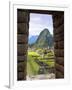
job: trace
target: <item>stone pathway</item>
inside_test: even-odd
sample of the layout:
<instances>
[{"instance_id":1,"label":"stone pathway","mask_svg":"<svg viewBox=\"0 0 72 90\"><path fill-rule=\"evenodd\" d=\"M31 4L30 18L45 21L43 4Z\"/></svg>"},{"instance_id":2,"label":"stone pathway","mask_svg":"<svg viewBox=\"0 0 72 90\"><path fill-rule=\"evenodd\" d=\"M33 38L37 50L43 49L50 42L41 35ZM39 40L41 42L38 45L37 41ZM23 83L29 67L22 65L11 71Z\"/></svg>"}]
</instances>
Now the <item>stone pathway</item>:
<instances>
[{"instance_id":1,"label":"stone pathway","mask_svg":"<svg viewBox=\"0 0 72 90\"><path fill-rule=\"evenodd\" d=\"M44 75L46 74L44 74L32 76L28 77L30 76L27 76L27 80L38 80L51 79L55 79L55 74L53 73L49 74Z\"/></svg>"}]
</instances>

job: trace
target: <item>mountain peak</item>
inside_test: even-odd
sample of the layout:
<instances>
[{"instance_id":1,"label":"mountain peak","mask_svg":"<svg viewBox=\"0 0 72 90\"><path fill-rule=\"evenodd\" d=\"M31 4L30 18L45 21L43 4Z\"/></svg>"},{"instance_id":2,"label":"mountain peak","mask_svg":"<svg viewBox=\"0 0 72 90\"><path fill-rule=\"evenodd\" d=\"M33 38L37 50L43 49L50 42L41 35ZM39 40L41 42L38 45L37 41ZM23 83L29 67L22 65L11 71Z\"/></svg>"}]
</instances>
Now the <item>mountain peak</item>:
<instances>
[{"instance_id":1,"label":"mountain peak","mask_svg":"<svg viewBox=\"0 0 72 90\"><path fill-rule=\"evenodd\" d=\"M42 30L45 31L49 32L50 31L46 28Z\"/></svg>"},{"instance_id":2,"label":"mountain peak","mask_svg":"<svg viewBox=\"0 0 72 90\"><path fill-rule=\"evenodd\" d=\"M44 28L40 33L38 36L33 36L29 40L29 44L32 45L33 47L37 47L37 48L48 48L48 47L51 48L53 46L53 37L47 28ZM33 45L32 44L33 44Z\"/></svg>"},{"instance_id":3,"label":"mountain peak","mask_svg":"<svg viewBox=\"0 0 72 90\"><path fill-rule=\"evenodd\" d=\"M48 35L49 34L50 36L50 33L48 29L46 27L45 30L44 28L40 34Z\"/></svg>"},{"instance_id":4,"label":"mountain peak","mask_svg":"<svg viewBox=\"0 0 72 90\"><path fill-rule=\"evenodd\" d=\"M36 41L36 46L39 47L52 47L53 43L53 38L48 29L46 28L42 30L39 36Z\"/></svg>"}]
</instances>

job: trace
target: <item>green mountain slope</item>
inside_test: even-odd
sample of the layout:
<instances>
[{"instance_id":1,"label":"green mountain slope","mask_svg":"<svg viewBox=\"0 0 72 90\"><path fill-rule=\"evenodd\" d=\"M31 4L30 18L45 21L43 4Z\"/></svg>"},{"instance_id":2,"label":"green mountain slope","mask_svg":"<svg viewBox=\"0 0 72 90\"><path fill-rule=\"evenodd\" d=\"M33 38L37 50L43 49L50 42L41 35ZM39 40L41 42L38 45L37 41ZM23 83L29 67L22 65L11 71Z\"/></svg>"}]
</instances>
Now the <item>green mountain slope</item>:
<instances>
[{"instance_id":1,"label":"green mountain slope","mask_svg":"<svg viewBox=\"0 0 72 90\"><path fill-rule=\"evenodd\" d=\"M52 36L47 28L45 28L40 34L38 37L38 38L35 43L34 46L40 48L47 48L47 47L51 48L53 45L53 36Z\"/></svg>"}]
</instances>

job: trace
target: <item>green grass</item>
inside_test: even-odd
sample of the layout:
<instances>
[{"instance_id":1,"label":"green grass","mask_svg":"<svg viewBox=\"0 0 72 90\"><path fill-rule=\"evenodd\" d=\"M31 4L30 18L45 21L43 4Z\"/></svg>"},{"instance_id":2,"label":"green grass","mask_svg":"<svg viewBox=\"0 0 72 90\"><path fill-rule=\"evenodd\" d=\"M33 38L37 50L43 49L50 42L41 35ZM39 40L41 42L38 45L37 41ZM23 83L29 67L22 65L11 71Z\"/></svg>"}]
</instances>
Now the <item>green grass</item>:
<instances>
[{"instance_id":1,"label":"green grass","mask_svg":"<svg viewBox=\"0 0 72 90\"><path fill-rule=\"evenodd\" d=\"M54 59L50 59L46 60L44 59L47 58L52 57L50 58L54 57L54 56L53 52L50 52L45 55L42 57L40 53L37 53L37 51L40 51L41 51L41 49L39 50L39 49L36 51L32 51L28 51L28 55L27 59L28 57L27 66L27 72L29 76L33 75L37 75L39 70L39 66L40 67L35 61L35 60L39 60L40 62L44 62L46 64L50 67L54 67L55 65Z\"/></svg>"},{"instance_id":2,"label":"green grass","mask_svg":"<svg viewBox=\"0 0 72 90\"><path fill-rule=\"evenodd\" d=\"M33 51L29 51L28 54L28 56L41 56L39 54Z\"/></svg>"},{"instance_id":3,"label":"green grass","mask_svg":"<svg viewBox=\"0 0 72 90\"><path fill-rule=\"evenodd\" d=\"M32 58L33 55L36 56L34 55L38 56L38 54L34 52L28 52L28 60L27 69L27 73L30 75L37 75L38 74L39 66L34 60L33 56Z\"/></svg>"},{"instance_id":4,"label":"green grass","mask_svg":"<svg viewBox=\"0 0 72 90\"><path fill-rule=\"evenodd\" d=\"M40 60L40 61L45 63L46 64L50 67L54 67L55 65L55 63L53 59L48 59L50 60Z\"/></svg>"},{"instance_id":5,"label":"green grass","mask_svg":"<svg viewBox=\"0 0 72 90\"><path fill-rule=\"evenodd\" d=\"M50 61L46 62L49 66L50 67L55 67L55 62L48 62Z\"/></svg>"}]
</instances>

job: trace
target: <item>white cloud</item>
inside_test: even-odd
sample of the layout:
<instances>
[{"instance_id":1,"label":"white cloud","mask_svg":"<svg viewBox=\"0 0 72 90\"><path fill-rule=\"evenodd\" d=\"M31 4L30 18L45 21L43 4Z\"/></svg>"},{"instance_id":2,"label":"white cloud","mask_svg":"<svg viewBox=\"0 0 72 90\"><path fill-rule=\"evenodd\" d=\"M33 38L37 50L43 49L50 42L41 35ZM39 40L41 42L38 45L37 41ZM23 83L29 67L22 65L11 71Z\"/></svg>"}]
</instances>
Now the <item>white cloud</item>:
<instances>
[{"instance_id":1,"label":"white cloud","mask_svg":"<svg viewBox=\"0 0 72 90\"><path fill-rule=\"evenodd\" d=\"M39 35L39 34L44 28L48 28L52 35L53 33L53 25L52 16L51 15L41 14L31 14L30 17L29 29L29 33L30 37L32 35Z\"/></svg>"},{"instance_id":2,"label":"white cloud","mask_svg":"<svg viewBox=\"0 0 72 90\"><path fill-rule=\"evenodd\" d=\"M37 21L40 20L40 17L35 17L30 19L33 21Z\"/></svg>"}]
</instances>

